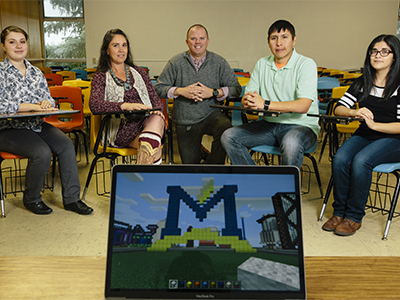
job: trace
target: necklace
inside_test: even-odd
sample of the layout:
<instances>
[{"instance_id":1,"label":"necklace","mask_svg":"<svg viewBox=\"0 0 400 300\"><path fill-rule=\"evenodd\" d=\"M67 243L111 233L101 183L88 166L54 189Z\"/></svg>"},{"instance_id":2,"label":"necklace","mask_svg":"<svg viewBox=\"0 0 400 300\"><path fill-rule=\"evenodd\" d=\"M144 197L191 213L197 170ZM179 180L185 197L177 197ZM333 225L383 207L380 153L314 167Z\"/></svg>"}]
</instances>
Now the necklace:
<instances>
[{"instance_id":1,"label":"necklace","mask_svg":"<svg viewBox=\"0 0 400 300\"><path fill-rule=\"evenodd\" d=\"M128 67L125 65L126 78L126 82L124 82L118 78L116 76L112 69L110 67L110 71L111 75L115 82L118 86L123 86L125 91L129 91L132 88L130 84L130 75Z\"/></svg>"}]
</instances>

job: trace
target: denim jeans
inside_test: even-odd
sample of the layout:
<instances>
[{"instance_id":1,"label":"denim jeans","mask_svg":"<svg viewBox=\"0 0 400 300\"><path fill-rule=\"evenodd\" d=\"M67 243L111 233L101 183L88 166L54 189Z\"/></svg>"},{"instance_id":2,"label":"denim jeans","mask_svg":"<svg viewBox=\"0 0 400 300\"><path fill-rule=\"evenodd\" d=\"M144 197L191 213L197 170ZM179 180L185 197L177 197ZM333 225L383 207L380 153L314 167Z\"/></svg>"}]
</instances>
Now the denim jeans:
<instances>
[{"instance_id":1,"label":"denim jeans","mask_svg":"<svg viewBox=\"0 0 400 300\"><path fill-rule=\"evenodd\" d=\"M383 163L399 162L400 158L400 141L394 138L384 138L377 140L367 140L360 136L355 135L343 143L335 155L332 164L332 168L334 199L333 205L334 210L333 214L340 217L346 217L358 223L360 223L365 213L365 206L368 199L369 191L371 184L373 167Z\"/></svg>"},{"instance_id":2,"label":"denim jeans","mask_svg":"<svg viewBox=\"0 0 400 300\"><path fill-rule=\"evenodd\" d=\"M315 144L317 137L315 133L309 128L305 126L290 124L271 123L264 120L260 120L252 123L245 124L231 128L225 131L221 138L222 144L226 151L233 165L248 165L255 164L247 148L263 145L278 146L282 155L282 165L293 165L301 168L304 156L304 152Z\"/></svg>"},{"instance_id":3,"label":"denim jeans","mask_svg":"<svg viewBox=\"0 0 400 300\"><path fill-rule=\"evenodd\" d=\"M42 132L37 132L27 129L5 129L0 131L0 151L8 152L28 158L28 164L26 169L25 188L23 199L24 203L36 203L42 201L41 191L44 181L44 177L51 165L52 153L58 157L58 162L62 188L62 196L64 205L78 201L80 198L80 185L74 146L69 137L58 129L47 123L42 123Z\"/></svg>"},{"instance_id":4,"label":"denim jeans","mask_svg":"<svg viewBox=\"0 0 400 300\"><path fill-rule=\"evenodd\" d=\"M206 134L211 135L213 139L211 151L206 160L205 164L225 164L226 152L221 144L221 136L224 131L232 126L230 121L224 114L219 111L214 111L201 122L191 125L180 125L176 124L178 146L181 158L183 164L199 164L201 159L201 143L203 135Z\"/></svg>"}]
</instances>

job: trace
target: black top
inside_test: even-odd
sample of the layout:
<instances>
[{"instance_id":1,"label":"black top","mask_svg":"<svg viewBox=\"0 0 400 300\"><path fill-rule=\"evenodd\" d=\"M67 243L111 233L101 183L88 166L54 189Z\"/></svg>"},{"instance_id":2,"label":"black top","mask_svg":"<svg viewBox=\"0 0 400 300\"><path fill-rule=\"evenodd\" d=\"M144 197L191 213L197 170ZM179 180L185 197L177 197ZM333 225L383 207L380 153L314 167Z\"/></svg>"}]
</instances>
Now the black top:
<instances>
[{"instance_id":1,"label":"black top","mask_svg":"<svg viewBox=\"0 0 400 300\"><path fill-rule=\"evenodd\" d=\"M350 108L358 102L359 102L359 108L366 107L373 113L375 122L382 123L400 122L400 99L399 90L398 88L387 101L383 101L382 95L385 88L374 86L371 90L369 96L364 100L360 102L358 101L361 97L361 91L355 89L355 81L337 104ZM400 134L391 134L375 131L369 128L368 127L365 122L361 122L360 125L355 134L363 137L369 140L375 140L388 137L395 138L400 140ZM362 77L361 77L356 80L362 80Z\"/></svg>"}]
</instances>

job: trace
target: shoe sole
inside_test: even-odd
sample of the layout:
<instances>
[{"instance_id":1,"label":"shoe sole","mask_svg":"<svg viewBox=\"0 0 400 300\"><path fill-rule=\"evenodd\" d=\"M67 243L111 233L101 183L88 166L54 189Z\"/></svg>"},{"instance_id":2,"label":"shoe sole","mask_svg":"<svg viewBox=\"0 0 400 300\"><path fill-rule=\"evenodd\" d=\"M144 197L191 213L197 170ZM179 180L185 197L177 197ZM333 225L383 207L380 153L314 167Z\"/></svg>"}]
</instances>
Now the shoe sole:
<instances>
[{"instance_id":1,"label":"shoe sole","mask_svg":"<svg viewBox=\"0 0 400 300\"><path fill-rule=\"evenodd\" d=\"M325 231L331 232L335 231L335 228L328 227L326 226L322 226L322 229Z\"/></svg>"},{"instance_id":2,"label":"shoe sole","mask_svg":"<svg viewBox=\"0 0 400 300\"><path fill-rule=\"evenodd\" d=\"M358 231L361 227L361 224L356 230L356 231L349 233L337 231L335 229L334 233L339 236L350 236L355 234L357 230Z\"/></svg>"},{"instance_id":3,"label":"shoe sole","mask_svg":"<svg viewBox=\"0 0 400 300\"><path fill-rule=\"evenodd\" d=\"M81 215L88 215L92 213L93 213L94 210L90 210L83 212L79 212L73 209L71 209L65 208L66 211L69 211L74 212Z\"/></svg>"}]
</instances>

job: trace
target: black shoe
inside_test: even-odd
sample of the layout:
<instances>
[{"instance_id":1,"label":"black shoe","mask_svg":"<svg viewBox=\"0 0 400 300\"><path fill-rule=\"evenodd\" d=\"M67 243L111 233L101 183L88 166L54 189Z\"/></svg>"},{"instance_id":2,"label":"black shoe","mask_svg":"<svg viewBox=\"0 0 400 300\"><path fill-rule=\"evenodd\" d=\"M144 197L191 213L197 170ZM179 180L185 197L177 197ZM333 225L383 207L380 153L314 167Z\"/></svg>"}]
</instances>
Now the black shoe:
<instances>
[{"instance_id":1,"label":"black shoe","mask_svg":"<svg viewBox=\"0 0 400 300\"><path fill-rule=\"evenodd\" d=\"M50 214L52 211L53 210L44 203L45 202L39 201L41 202L33 203L25 203L24 201L24 206L29 210L36 214L44 215L45 214Z\"/></svg>"},{"instance_id":2,"label":"black shoe","mask_svg":"<svg viewBox=\"0 0 400 300\"><path fill-rule=\"evenodd\" d=\"M64 205L65 210L72 211L82 215L88 215L92 213L93 211L93 209L89 207L83 202L81 200L77 200L79 201L68 204Z\"/></svg>"}]
</instances>

